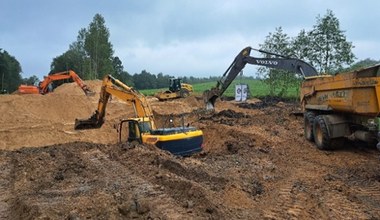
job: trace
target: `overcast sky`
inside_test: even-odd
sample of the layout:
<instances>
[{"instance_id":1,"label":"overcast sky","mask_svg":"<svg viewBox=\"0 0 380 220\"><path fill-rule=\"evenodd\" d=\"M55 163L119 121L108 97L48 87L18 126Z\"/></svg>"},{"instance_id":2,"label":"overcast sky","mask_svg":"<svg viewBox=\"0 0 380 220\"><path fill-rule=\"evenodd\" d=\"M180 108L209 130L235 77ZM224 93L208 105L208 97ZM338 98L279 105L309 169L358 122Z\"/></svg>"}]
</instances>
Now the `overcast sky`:
<instances>
[{"instance_id":1,"label":"overcast sky","mask_svg":"<svg viewBox=\"0 0 380 220\"><path fill-rule=\"evenodd\" d=\"M316 23L316 17L325 15L329 8L340 21L340 28L345 31L347 38L356 47L352 50L359 60L368 58L380 60L380 31L378 27L380 19L380 1L376 0L349 1L337 0L333 1L321 0L269 0L265 1L253 0L232 0L228 1L218 0L126 0L122 1L110 0L37 0L30 1L12 0L0 0L0 48L6 50L20 62L23 71L22 77L37 75L40 79L50 71L50 65L53 59L67 51L70 44L75 41L80 29L88 27L97 12L104 17L110 33L110 41L113 45L114 55L119 57L123 63L124 69L131 74L138 73L144 70L154 74L162 73L177 76L221 76L241 49L247 46L258 47L269 33L281 26L284 32L294 38L301 29L310 30ZM256 68L247 67L244 74L249 76Z\"/></svg>"}]
</instances>

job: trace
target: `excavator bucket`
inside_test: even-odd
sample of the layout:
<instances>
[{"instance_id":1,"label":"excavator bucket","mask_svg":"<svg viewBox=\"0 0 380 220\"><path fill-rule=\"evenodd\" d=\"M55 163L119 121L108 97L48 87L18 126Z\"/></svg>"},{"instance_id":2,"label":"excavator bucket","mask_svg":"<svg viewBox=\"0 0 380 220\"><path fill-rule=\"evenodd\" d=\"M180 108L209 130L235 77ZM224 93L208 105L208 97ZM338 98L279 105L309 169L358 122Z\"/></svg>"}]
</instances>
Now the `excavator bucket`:
<instances>
[{"instance_id":1,"label":"excavator bucket","mask_svg":"<svg viewBox=\"0 0 380 220\"><path fill-rule=\"evenodd\" d=\"M88 96L95 96L96 93L92 91L89 91L85 93L87 97Z\"/></svg>"},{"instance_id":2,"label":"excavator bucket","mask_svg":"<svg viewBox=\"0 0 380 220\"><path fill-rule=\"evenodd\" d=\"M75 119L75 124L74 129L77 130L82 130L87 129L96 128L98 127L95 121L94 121L90 119Z\"/></svg>"},{"instance_id":3,"label":"excavator bucket","mask_svg":"<svg viewBox=\"0 0 380 220\"><path fill-rule=\"evenodd\" d=\"M80 130L89 129L100 128L103 123L103 121L99 121L97 118L98 113L96 111L90 118L86 119L75 119L75 123L74 128L76 130Z\"/></svg>"},{"instance_id":4,"label":"excavator bucket","mask_svg":"<svg viewBox=\"0 0 380 220\"><path fill-rule=\"evenodd\" d=\"M206 110L214 110L214 105L215 101L213 102L209 101L211 102L207 102L206 105Z\"/></svg>"},{"instance_id":5,"label":"excavator bucket","mask_svg":"<svg viewBox=\"0 0 380 220\"><path fill-rule=\"evenodd\" d=\"M85 88L84 91L86 96L93 96L97 93L87 88Z\"/></svg>"},{"instance_id":6,"label":"excavator bucket","mask_svg":"<svg viewBox=\"0 0 380 220\"><path fill-rule=\"evenodd\" d=\"M216 100L218 97L215 92L215 91L214 87L213 89L204 91L203 95L203 99L206 106L206 110L214 110L214 107Z\"/></svg>"}]
</instances>

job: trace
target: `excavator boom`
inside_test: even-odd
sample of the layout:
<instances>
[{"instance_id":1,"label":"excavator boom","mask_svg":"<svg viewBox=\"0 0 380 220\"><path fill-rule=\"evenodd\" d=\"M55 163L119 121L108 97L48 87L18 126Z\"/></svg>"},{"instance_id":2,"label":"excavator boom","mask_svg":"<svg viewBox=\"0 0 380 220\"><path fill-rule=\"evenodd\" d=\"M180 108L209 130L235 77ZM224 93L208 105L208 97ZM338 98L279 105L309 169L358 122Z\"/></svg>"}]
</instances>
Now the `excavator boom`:
<instances>
[{"instance_id":1,"label":"excavator boom","mask_svg":"<svg viewBox=\"0 0 380 220\"><path fill-rule=\"evenodd\" d=\"M152 128L154 128L153 118L153 114L151 108L148 104L146 97L136 90L126 85L117 79L116 79L110 75L106 75L103 80L97 109L92 116L88 119L76 119L75 124L75 129L79 130L80 129L99 128L104 122L105 113L108 101L111 95L117 97L123 101L132 103L135 112L135 116L139 118L147 118L152 124Z\"/></svg>"},{"instance_id":2,"label":"excavator boom","mask_svg":"<svg viewBox=\"0 0 380 220\"><path fill-rule=\"evenodd\" d=\"M285 70L297 73L304 77L309 77L318 75L317 70L309 64L299 59L286 57L281 55L261 50L254 49L250 47L246 47L236 56L234 60L217 83L216 87L211 88L210 90L206 90L203 95L203 98L206 104L206 109L214 109L214 105L217 98L221 96L240 72L244 69L245 65L248 64L256 65ZM259 52L264 53L268 55L277 56L270 58L258 58L250 56L251 50L255 50Z\"/></svg>"}]
</instances>

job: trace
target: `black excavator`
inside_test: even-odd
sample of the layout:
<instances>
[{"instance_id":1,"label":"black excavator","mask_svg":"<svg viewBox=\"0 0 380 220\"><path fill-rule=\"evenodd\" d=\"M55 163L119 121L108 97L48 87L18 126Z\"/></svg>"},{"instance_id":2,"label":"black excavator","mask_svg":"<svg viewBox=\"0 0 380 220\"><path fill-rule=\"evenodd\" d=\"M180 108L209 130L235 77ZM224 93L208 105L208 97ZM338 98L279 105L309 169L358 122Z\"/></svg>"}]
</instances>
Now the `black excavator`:
<instances>
[{"instance_id":1,"label":"black excavator","mask_svg":"<svg viewBox=\"0 0 380 220\"><path fill-rule=\"evenodd\" d=\"M206 109L213 110L217 98L221 96L226 90L239 73L243 70L246 64L249 64L263 66L271 68L286 70L292 72L300 74L303 78L307 78L319 75L314 67L304 61L300 60L301 59L287 57L282 55L269 52L252 48L253 47L246 47L236 56L234 60L217 83L217 85L209 90L206 90L203 94L203 98L206 105ZM272 57L263 58L259 58L250 56L251 50L254 50Z\"/></svg>"}]
</instances>

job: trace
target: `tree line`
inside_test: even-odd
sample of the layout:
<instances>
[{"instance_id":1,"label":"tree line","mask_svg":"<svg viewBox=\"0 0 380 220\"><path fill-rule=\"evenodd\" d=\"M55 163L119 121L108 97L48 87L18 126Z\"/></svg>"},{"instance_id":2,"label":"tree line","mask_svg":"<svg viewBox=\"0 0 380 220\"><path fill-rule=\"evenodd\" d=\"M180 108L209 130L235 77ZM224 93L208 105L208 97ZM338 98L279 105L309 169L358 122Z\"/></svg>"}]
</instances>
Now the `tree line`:
<instances>
[{"instance_id":1,"label":"tree line","mask_svg":"<svg viewBox=\"0 0 380 220\"><path fill-rule=\"evenodd\" d=\"M355 57L352 51L354 47L352 43L347 40L343 30L341 30L339 20L330 9L324 16L317 15L316 20L316 24L309 30L302 29L297 36L291 37L283 31L282 27L277 27L274 32L267 35L264 42L260 45L260 49L266 51L283 55L287 57L297 58L309 63L316 68L317 72L327 74L335 74L339 72L345 72L373 65L380 62L375 60L367 59L354 63ZM271 95L282 96L286 94L290 88L298 88L302 79L293 73L281 70L264 68L262 67L257 71L263 76L264 80L269 86Z\"/></svg>"},{"instance_id":2,"label":"tree line","mask_svg":"<svg viewBox=\"0 0 380 220\"><path fill-rule=\"evenodd\" d=\"M96 14L87 28L83 28L78 31L77 39L69 45L69 49L65 52L57 57L53 58L49 74L65 71L70 69L76 72L81 78L86 80L93 79L102 79L106 73L113 75L128 85L140 89L152 89L168 87L169 79L174 77L163 73L153 74L145 70L132 75L125 70L121 61L118 56L114 56L113 44L109 41L110 34L108 29L105 24L105 20L100 14ZM274 32L267 35L264 42L259 45L261 50L301 59L309 63L316 68L319 72L328 73L333 73L341 71L346 71L372 65L380 61L369 59L364 60L354 63L355 57L352 51L353 44L346 39L344 32L340 28L339 21L330 9L327 12L322 18L319 14L316 19L316 24L309 30L301 30L297 36L291 37L283 31L282 27L277 27ZM22 79L21 74L22 70L20 64L14 56L10 55L7 51L0 49L0 65L1 89L10 92L16 91L19 84L34 84L38 81L38 77L34 76ZM299 76L280 70L264 68L258 68L259 75L270 86L271 95L285 95L289 88L297 86L301 80ZM220 76L216 77L198 78L190 76L191 77L182 77L184 82L192 84L218 80Z\"/></svg>"}]
</instances>

